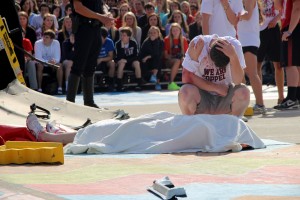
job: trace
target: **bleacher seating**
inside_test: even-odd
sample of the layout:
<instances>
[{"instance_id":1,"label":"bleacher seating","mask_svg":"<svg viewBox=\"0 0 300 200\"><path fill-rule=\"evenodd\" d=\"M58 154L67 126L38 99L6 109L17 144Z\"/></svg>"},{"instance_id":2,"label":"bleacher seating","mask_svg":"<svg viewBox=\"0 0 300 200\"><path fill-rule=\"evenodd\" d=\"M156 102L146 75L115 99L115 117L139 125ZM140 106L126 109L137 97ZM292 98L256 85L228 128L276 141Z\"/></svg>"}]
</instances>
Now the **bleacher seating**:
<instances>
[{"instance_id":1,"label":"bleacher seating","mask_svg":"<svg viewBox=\"0 0 300 200\"><path fill-rule=\"evenodd\" d=\"M108 86L106 82L107 78L107 74L106 76L102 71L96 71L95 74L95 78L94 85L95 91L106 91ZM135 76L134 71L126 70L124 70L123 82L124 86L130 90L130 88L134 88L137 84L135 80ZM169 84L170 71L172 70L164 68L166 69L162 69L162 73L160 83L163 89L167 88L168 82ZM181 79L182 73L182 69L180 69L176 77L175 82L180 85L182 85ZM147 81L146 79L147 82L143 85L143 89L154 89L155 83L151 83Z\"/></svg>"}]
</instances>

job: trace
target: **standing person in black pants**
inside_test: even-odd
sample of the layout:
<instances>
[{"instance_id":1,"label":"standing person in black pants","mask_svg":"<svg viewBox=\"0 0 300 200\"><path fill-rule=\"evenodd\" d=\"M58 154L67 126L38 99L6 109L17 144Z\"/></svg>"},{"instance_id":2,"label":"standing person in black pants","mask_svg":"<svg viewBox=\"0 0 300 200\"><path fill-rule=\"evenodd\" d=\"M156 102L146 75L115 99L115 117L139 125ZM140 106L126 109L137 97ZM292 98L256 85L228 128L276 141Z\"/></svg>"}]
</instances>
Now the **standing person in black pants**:
<instances>
[{"instance_id":1,"label":"standing person in black pants","mask_svg":"<svg viewBox=\"0 0 300 200\"><path fill-rule=\"evenodd\" d=\"M1 4L0 9L0 14L2 18L5 17L9 28L10 30L14 30L9 36L13 43L17 44L20 47L22 47L22 43L23 39L22 34L22 30L20 25L19 20L18 14L15 8L15 2L14 0L10 0L8 1L4 1L2 6ZM16 79L16 77L12 68L5 50L0 50L0 90L6 88L9 83L15 79ZM24 55L22 51L17 49L18 48L14 48L16 55L20 65L21 70L24 71L25 62Z\"/></svg>"},{"instance_id":2,"label":"standing person in black pants","mask_svg":"<svg viewBox=\"0 0 300 200\"><path fill-rule=\"evenodd\" d=\"M80 77L82 77L82 86L84 102L84 105L99 108L94 102L93 96L94 90L94 74L97 63L97 59L101 45L101 37L100 33L102 24L113 23L114 19L108 16L104 13L103 4L103 0L71 0L71 4L73 7L72 21L73 23L73 31L75 35L74 53L75 57L74 56L73 64L69 78L68 84L67 95L66 99L71 102L75 102L75 99L79 85Z\"/></svg>"}]
</instances>

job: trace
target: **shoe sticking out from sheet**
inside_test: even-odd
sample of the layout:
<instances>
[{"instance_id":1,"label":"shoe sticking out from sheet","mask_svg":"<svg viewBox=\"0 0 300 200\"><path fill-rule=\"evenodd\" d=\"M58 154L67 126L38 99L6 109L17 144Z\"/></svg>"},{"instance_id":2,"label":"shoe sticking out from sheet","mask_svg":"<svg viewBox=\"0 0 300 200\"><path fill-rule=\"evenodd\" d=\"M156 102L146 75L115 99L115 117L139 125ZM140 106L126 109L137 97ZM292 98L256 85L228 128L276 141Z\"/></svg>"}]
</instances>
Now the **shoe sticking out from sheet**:
<instances>
[{"instance_id":1,"label":"shoe sticking out from sheet","mask_svg":"<svg viewBox=\"0 0 300 200\"><path fill-rule=\"evenodd\" d=\"M159 180L154 180L152 186L148 187L148 191L152 192L153 193L163 199L166 200L172 199L176 197L187 197L186 193L184 188L180 187L175 187L173 183L170 181L169 177L164 177L163 179Z\"/></svg>"},{"instance_id":2,"label":"shoe sticking out from sheet","mask_svg":"<svg viewBox=\"0 0 300 200\"><path fill-rule=\"evenodd\" d=\"M42 126L38 120L38 119L34 113L29 113L29 115L27 117L26 121L26 125L28 129L36 138L37 141L38 139L40 134L44 132L45 132L45 130Z\"/></svg>"},{"instance_id":3,"label":"shoe sticking out from sheet","mask_svg":"<svg viewBox=\"0 0 300 200\"><path fill-rule=\"evenodd\" d=\"M50 122L47 122L46 127L44 128L39 121L39 120L35 114L31 112L30 112L27 117L26 122L27 129L35 136L37 141L41 141L40 137L41 135L42 134L46 132L55 134L59 134L69 132L74 132L74 129L68 127L61 124L57 124L55 120Z\"/></svg>"}]
</instances>

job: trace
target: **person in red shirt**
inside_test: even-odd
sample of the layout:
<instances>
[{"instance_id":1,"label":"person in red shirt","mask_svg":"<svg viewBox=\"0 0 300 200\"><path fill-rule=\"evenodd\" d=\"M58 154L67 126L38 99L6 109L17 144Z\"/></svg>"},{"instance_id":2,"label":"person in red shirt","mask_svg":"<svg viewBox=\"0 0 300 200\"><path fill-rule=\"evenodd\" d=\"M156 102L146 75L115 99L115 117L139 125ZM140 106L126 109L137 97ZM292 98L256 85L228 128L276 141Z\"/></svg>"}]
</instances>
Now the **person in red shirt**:
<instances>
[{"instance_id":1,"label":"person in red shirt","mask_svg":"<svg viewBox=\"0 0 300 200\"><path fill-rule=\"evenodd\" d=\"M282 10L281 24L282 38L281 61L281 66L285 68L287 81L288 91L286 98L284 99L282 103L273 108L280 110L293 109L299 109L300 93L300 58L299 54L300 50L300 0L274 0L276 10L277 9Z\"/></svg>"},{"instance_id":2,"label":"person in red shirt","mask_svg":"<svg viewBox=\"0 0 300 200\"><path fill-rule=\"evenodd\" d=\"M38 88L36 72L36 68L35 63L30 57L25 54L25 75L27 75L28 76L29 86L32 89L37 90ZM24 50L28 52L28 53L32 55L33 47L30 40L26 38L25 39L25 34L23 31L22 36L23 34L23 39L22 43Z\"/></svg>"},{"instance_id":3,"label":"person in red shirt","mask_svg":"<svg viewBox=\"0 0 300 200\"><path fill-rule=\"evenodd\" d=\"M168 86L168 90L179 90L180 88L174 81L179 69L181 66L183 59L185 53L188 48L188 44L187 40L182 34L182 30L181 26L177 23L172 23L170 27L170 30L169 35L164 38L164 45L165 43L164 50L164 54L166 66L171 69L170 79L169 82Z\"/></svg>"},{"instance_id":4,"label":"person in red shirt","mask_svg":"<svg viewBox=\"0 0 300 200\"><path fill-rule=\"evenodd\" d=\"M121 26L122 28L122 23L123 17L127 12L131 11L131 10L130 6L126 3L125 3L121 5L119 9L119 15L115 20L115 26L118 30Z\"/></svg>"}]
</instances>

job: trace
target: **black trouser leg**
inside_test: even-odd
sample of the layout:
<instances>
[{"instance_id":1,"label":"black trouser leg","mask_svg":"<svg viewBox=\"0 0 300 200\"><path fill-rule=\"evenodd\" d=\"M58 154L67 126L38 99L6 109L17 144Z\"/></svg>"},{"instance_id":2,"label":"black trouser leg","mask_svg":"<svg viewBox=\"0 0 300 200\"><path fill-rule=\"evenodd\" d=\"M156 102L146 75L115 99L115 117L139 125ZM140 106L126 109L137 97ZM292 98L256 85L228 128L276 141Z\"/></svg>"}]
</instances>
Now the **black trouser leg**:
<instances>
[{"instance_id":1,"label":"black trouser leg","mask_svg":"<svg viewBox=\"0 0 300 200\"><path fill-rule=\"evenodd\" d=\"M83 77L82 80L82 86L84 102L84 105L92 107L99 108L94 102L93 96L94 94L94 76L91 76L87 77Z\"/></svg>"},{"instance_id":2,"label":"black trouser leg","mask_svg":"<svg viewBox=\"0 0 300 200\"><path fill-rule=\"evenodd\" d=\"M68 86L66 100L73 102L75 102L75 100L79 84L80 80L80 76L78 76L74 74L71 73L69 76L68 81Z\"/></svg>"}]
</instances>

